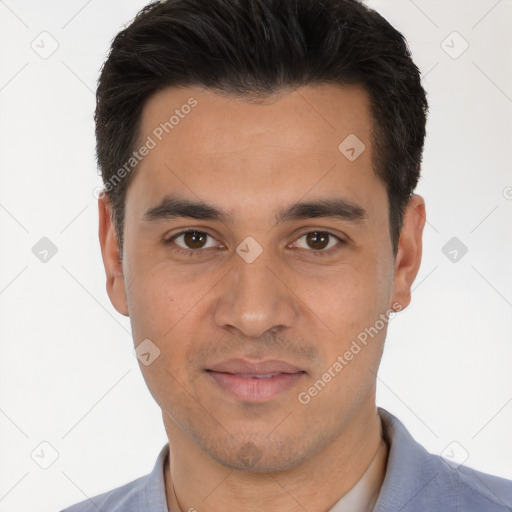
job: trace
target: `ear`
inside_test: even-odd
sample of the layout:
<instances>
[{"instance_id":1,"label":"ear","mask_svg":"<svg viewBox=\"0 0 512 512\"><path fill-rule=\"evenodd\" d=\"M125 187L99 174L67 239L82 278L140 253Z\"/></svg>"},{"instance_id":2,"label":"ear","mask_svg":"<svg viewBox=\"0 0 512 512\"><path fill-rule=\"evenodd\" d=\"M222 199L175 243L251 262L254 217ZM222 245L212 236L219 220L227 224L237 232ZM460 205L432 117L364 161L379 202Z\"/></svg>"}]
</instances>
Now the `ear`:
<instances>
[{"instance_id":1,"label":"ear","mask_svg":"<svg viewBox=\"0 0 512 512\"><path fill-rule=\"evenodd\" d=\"M99 237L103 262L106 274L106 289L112 304L117 311L125 316L129 316L126 297L124 278L118 243L113 220L111 218L111 205L105 193L98 198L99 226Z\"/></svg>"},{"instance_id":2,"label":"ear","mask_svg":"<svg viewBox=\"0 0 512 512\"><path fill-rule=\"evenodd\" d=\"M409 305L411 298L411 287L417 275L420 266L422 254L422 236L426 218L425 203L423 198L418 195L413 195L410 200L404 214L402 229L400 235L394 271L393 303L399 303L403 309Z\"/></svg>"}]
</instances>

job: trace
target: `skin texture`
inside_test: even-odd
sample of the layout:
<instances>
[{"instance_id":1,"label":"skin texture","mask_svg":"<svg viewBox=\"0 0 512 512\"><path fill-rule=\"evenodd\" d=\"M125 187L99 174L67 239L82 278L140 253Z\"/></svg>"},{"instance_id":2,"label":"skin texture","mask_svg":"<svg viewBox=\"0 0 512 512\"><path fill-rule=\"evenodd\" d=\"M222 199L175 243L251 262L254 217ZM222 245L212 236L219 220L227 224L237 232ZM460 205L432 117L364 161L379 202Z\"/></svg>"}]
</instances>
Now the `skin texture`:
<instances>
[{"instance_id":1,"label":"skin texture","mask_svg":"<svg viewBox=\"0 0 512 512\"><path fill-rule=\"evenodd\" d=\"M197 88L165 89L152 96L142 112L140 143L192 96L198 103L141 161L127 193L123 258L121 263L107 198L99 198L100 237L109 297L119 313L130 316L135 346L149 338L161 352L151 365L139 364L150 391L161 408L171 454L165 472L169 509L178 510L174 490L182 510L226 511L235 502L239 510L322 511L332 506L361 478L381 443L381 427L375 404L376 375L384 344L387 323L306 405L297 400L299 393L306 391L349 349L353 340L388 311L404 309L410 302L410 288L419 269L425 210L423 198L414 194L408 204L396 259L391 248L386 187L372 171L371 120L368 95L359 88L322 84L283 92L264 102L252 103ZM257 361L279 358L305 371L295 384L270 400L259 403L240 401L219 387L205 369L231 357ZM297 201L341 198L361 206L366 213L361 221L332 218L307 218L275 224L274 212ZM228 222L180 218L146 221L143 214L168 194L206 202L233 216ZM358 158L350 162L337 148L349 134L355 134L367 147ZM249 264L235 250L250 235L264 251ZM201 244L187 246L184 236L166 244L165 240L191 228L211 236ZM308 232L331 233L326 249L308 242ZM190 256L191 246L203 251Z\"/></svg>"}]
</instances>

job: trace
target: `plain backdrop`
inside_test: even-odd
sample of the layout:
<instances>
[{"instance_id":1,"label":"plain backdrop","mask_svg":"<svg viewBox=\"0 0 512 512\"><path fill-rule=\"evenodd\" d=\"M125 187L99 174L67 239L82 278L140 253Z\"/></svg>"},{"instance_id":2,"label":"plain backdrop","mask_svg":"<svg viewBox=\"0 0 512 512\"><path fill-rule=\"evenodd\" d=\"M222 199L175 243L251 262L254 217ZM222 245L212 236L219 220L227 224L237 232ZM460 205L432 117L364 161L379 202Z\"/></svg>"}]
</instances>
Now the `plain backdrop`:
<instances>
[{"instance_id":1,"label":"plain backdrop","mask_svg":"<svg viewBox=\"0 0 512 512\"><path fill-rule=\"evenodd\" d=\"M0 0L0 219L1 233L0 268L0 512L55 511L148 473L166 439L160 412L146 388L133 352L129 320L118 314L108 301L97 233L97 202L92 191L101 184L96 167L93 117L96 81L113 36L146 4L141 0L97 0L41 1ZM424 255L410 306L391 321L378 380L378 404L396 415L428 451L458 459L477 469L512 479L512 232L512 66L512 2L508 0L374 0L369 2L406 36L428 92L430 109L422 179L417 191L426 198L428 221L424 235ZM53 243L46 262L39 260L37 248L44 236Z\"/></svg>"}]
</instances>

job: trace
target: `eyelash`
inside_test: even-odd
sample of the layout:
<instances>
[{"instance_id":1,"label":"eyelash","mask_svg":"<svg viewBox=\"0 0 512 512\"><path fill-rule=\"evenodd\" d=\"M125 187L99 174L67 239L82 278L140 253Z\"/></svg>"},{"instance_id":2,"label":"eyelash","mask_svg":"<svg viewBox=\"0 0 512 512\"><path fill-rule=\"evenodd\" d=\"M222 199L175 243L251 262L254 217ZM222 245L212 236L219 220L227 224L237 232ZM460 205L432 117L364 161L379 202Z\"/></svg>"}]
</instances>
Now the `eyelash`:
<instances>
[{"instance_id":1,"label":"eyelash","mask_svg":"<svg viewBox=\"0 0 512 512\"><path fill-rule=\"evenodd\" d=\"M321 256L330 255L331 250L337 248L335 247L346 245L348 242L333 234L327 231L313 230L302 234L294 241L296 241L305 236L312 233L322 233L334 238L339 242L334 248L332 247L327 250L317 250L311 249L307 252L310 252L316 256ZM170 247L171 251L180 255L193 256L198 256L200 253L205 251L205 249L185 249L178 246L177 248L173 247ZM182 235L193 232L205 235L211 238L215 238L206 232L195 230L186 230L173 235L170 239L163 241L167 245L171 245L175 239Z\"/></svg>"}]
</instances>

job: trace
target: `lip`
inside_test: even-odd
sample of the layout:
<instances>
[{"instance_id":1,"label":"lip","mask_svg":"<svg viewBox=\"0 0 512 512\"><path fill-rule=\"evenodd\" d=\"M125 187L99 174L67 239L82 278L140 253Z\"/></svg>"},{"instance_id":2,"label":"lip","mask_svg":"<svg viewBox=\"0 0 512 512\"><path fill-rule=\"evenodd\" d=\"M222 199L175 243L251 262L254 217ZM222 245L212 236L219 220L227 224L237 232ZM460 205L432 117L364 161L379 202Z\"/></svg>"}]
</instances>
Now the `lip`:
<instances>
[{"instance_id":1,"label":"lip","mask_svg":"<svg viewBox=\"0 0 512 512\"><path fill-rule=\"evenodd\" d=\"M302 379L306 372L284 361L279 360L249 361L242 359L230 359L216 364L206 370L208 374L222 390L240 401L259 403L269 401L296 385L298 381Z\"/></svg>"},{"instance_id":2,"label":"lip","mask_svg":"<svg viewBox=\"0 0 512 512\"><path fill-rule=\"evenodd\" d=\"M302 370L284 361L278 360L249 361L244 359L229 359L213 365L209 370L215 372L235 374L256 374L285 373L291 374L300 372Z\"/></svg>"}]
</instances>

